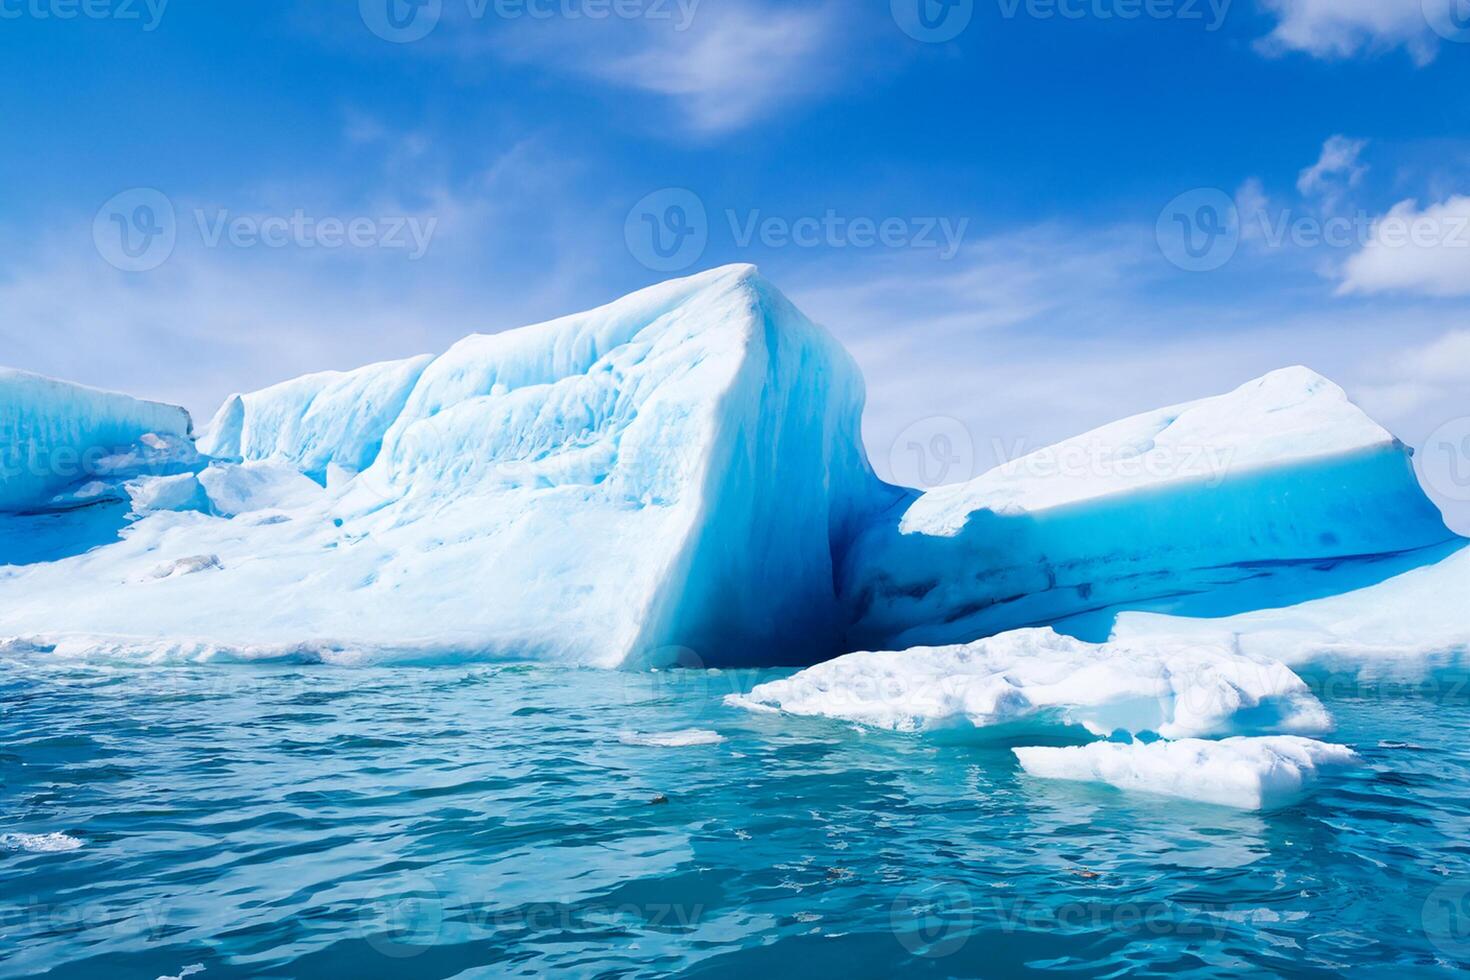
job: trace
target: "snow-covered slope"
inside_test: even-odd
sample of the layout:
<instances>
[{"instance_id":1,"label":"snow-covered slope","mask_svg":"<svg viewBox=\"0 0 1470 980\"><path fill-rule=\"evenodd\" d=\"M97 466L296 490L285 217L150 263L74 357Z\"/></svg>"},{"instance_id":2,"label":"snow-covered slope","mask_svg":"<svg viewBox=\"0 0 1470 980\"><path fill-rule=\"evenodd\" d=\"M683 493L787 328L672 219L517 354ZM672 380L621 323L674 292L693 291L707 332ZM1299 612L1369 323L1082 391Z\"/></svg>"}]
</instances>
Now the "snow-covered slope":
<instances>
[{"instance_id":1,"label":"snow-covered slope","mask_svg":"<svg viewBox=\"0 0 1470 980\"><path fill-rule=\"evenodd\" d=\"M1470 549L1463 548L1434 564L1409 571L1376 585L1293 606L1249 613L1227 618L1205 619L1129 613L1119 616L1114 634L1126 643L1195 643L1236 642L1245 650L1296 665L1317 665L1372 673L1406 668L1412 675L1437 664L1458 664L1470 655Z\"/></svg>"},{"instance_id":2,"label":"snow-covered slope","mask_svg":"<svg viewBox=\"0 0 1470 980\"><path fill-rule=\"evenodd\" d=\"M1242 654L1227 643L1088 644L1045 629L1020 630L960 646L849 654L726 700L741 707L844 720L900 732L975 730L985 738L1011 738L1024 734L1075 734L1151 733L1168 738L1264 733L1318 734L1332 727L1327 713L1302 680L1280 663Z\"/></svg>"},{"instance_id":3,"label":"snow-covered slope","mask_svg":"<svg viewBox=\"0 0 1470 980\"><path fill-rule=\"evenodd\" d=\"M1113 607L1170 603L1193 612L1224 613L1268 605L1285 589L1332 591L1333 583L1308 581L1323 564L1430 548L1454 539L1416 481L1408 450L1351 404L1339 387L1304 368L1275 372L1225 395L1124 420L1004 465L968 483L911 496L859 537L843 566L841 588L854 621L849 646L890 649L955 642ZM1091 640L1105 637L1111 618L1099 628L1078 631Z\"/></svg>"},{"instance_id":4,"label":"snow-covered slope","mask_svg":"<svg viewBox=\"0 0 1470 980\"><path fill-rule=\"evenodd\" d=\"M190 418L183 409L55 380L15 370L0 368L0 512L22 511L45 507L53 495L106 469L108 457L126 452L146 436L185 441L190 435Z\"/></svg>"},{"instance_id":5,"label":"snow-covered slope","mask_svg":"<svg viewBox=\"0 0 1470 980\"><path fill-rule=\"evenodd\" d=\"M531 658L607 666L688 661L716 664L809 661L836 654L843 631L832 566L867 510L888 500L868 467L858 436L864 389L855 364L827 333L809 322L750 267L731 267L644 290L598 310L519 330L465 339L441 356L307 378L231 400L217 418L205 447L228 459L161 487L141 477L127 491L143 515L116 542L61 561L0 570L0 634L15 648L166 656L485 657Z\"/></svg>"}]
</instances>

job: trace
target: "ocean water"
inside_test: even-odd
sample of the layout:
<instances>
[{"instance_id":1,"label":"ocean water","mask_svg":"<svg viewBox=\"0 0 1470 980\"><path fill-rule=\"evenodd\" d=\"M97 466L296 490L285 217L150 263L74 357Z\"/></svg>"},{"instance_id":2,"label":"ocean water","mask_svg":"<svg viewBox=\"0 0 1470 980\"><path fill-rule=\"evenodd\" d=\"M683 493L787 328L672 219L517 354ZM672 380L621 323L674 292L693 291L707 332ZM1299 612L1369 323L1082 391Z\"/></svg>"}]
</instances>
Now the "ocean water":
<instances>
[{"instance_id":1,"label":"ocean water","mask_svg":"<svg viewBox=\"0 0 1470 980\"><path fill-rule=\"evenodd\" d=\"M0 679L0 977L84 978L656 977L1111 976L1451 976L1470 963L1470 702L1462 677L1404 686L1313 679L1366 767L1328 777L1305 802L1265 815L1026 777L1004 747L864 732L848 725L747 713L720 702L776 672L625 674L518 666L359 669L298 666L84 667L8 662Z\"/></svg>"}]
</instances>

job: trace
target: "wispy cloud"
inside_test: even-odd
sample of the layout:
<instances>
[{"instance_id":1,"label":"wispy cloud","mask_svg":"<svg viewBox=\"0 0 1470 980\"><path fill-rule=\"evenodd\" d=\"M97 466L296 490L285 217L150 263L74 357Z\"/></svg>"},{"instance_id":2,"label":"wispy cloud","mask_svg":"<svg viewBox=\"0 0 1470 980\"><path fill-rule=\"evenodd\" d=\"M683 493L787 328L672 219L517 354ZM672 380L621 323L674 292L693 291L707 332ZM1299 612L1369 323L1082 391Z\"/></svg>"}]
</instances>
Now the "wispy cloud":
<instances>
[{"instance_id":1,"label":"wispy cloud","mask_svg":"<svg viewBox=\"0 0 1470 980\"><path fill-rule=\"evenodd\" d=\"M1334 135L1325 142L1318 162L1300 172L1297 184L1298 191L1304 196L1320 198L1326 210L1333 210L1346 192L1358 186L1368 167L1360 162L1360 158L1367 145L1367 140L1350 139L1341 135Z\"/></svg>"},{"instance_id":2,"label":"wispy cloud","mask_svg":"<svg viewBox=\"0 0 1470 980\"><path fill-rule=\"evenodd\" d=\"M1438 39L1431 29L1425 13L1425 0L1262 0L1264 8L1278 17L1278 25L1258 46L1268 55L1298 50L1323 59L1340 59L1402 47L1421 65L1432 61L1436 54Z\"/></svg>"}]
</instances>

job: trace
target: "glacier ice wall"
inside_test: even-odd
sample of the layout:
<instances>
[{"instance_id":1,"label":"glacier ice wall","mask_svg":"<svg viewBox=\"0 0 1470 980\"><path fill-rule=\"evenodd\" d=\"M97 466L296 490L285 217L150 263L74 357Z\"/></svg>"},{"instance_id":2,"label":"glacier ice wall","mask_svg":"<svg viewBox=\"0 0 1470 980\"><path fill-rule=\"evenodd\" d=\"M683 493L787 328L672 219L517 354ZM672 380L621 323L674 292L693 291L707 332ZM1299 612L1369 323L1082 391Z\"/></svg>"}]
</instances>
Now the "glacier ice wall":
<instances>
[{"instance_id":1,"label":"glacier ice wall","mask_svg":"<svg viewBox=\"0 0 1470 980\"><path fill-rule=\"evenodd\" d=\"M856 527L888 499L860 448L863 381L847 353L748 267L732 267L641 291L602 309L528 328L463 340L441 356L298 380L226 403L203 445L218 458L188 486L142 482L130 491L141 514L116 543L62 561L0 570L0 635L33 649L184 657L508 657L592 664L810 662L838 653L844 626L833 571ZM139 502L170 501L157 512Z\"/></svg>"},{"instance_id":2,"label":"glacier ice wall","mask_svg":"<svg viewBox=\"0 0 1470 980\"><path fill-rule=\"evenodd\" d=\"M254 393L230 396L199 439L199 450L213 457L245 461L286 461L319 482L325 482L329 467L334 465L356 473L374 462L387 429L399 415L421 373L433 357L423 356L368 366L349 372L323 372L302 376Z\"/></svg>"},{"instance_id":3,"label":"glacier ice wall","mask_svg":"<svg viewBox=\"0 0 1470 980\"><path fill-rule=\"evenodd\" d=\"M1074 620L1072 631L1088 639L1106 638L1117 606L1187 610L1196 615L1218 615L1293 601L1315 590L1340 590L1344 576L1362 585L1401 566L1431 561L1429 551L1456 540L1416 481L1408 449L1356 408L1337 385L1301 367L1272 373L1225 395L1126 419L1001 466L973 481L908 498L859 536L840 573L852 623L848 646L859 649L889 649L960 642L1016 628Z\"/></svg>"},{"instance_id":4,"label":"glacier ice wall","mask_svg":"<svg viewBox=\"0 0 1470 980\"><path fill-rule=\"evenodd\" d=\"M0 512L26 511L45 507L55 494L104 470L111 455L127 451L147 435L184 440L191 435L190 417L182 408L147 401L0 367L0 473Z\"/></svg>"},{"instance_id":5,"label":"glacier ice wall","mask_svg":"<svg viewBox=\"0 0 1470 980\"><path fill-rule=\"evenodd\" d=\"M1105 639L1119 608L1220 616L1366 587L1459 547L1415 481L1406 449L1349 403L1340 388L1302 368L1277 372L1226 395L1130 418L1008 464L969 483L921 494L884 485L871 473L859 436L863 380L848 354L749 266L733 266L646 289L599 309L523 329L466 338L444 353L308 376L227 400L193 452L183 411L6 372L0 376L0 446L23 455L98 446L118 451L88 472L54 480L6 479L0 511L48 506L44 514L0 516L0 643L11 649L171 658L538 659L600 666L810 664L850 651L967 642L1022 626L1050 625L1082 639Z\"/></svg>"}]
</instances>

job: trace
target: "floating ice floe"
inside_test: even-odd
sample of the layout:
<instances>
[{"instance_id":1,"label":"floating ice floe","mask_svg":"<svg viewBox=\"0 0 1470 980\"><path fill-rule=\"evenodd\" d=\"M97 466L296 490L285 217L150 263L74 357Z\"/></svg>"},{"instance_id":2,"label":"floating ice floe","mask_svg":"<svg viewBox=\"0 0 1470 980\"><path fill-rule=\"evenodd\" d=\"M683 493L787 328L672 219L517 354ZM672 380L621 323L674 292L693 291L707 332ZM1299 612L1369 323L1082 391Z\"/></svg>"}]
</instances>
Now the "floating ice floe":
<instances>
[{"instance_id":1,"label":"floating ice floe","mask_svg":"<svg viewBox=\"0 0 1470 980\"><path fill-rule=\"evenodd\" d=\"M965 645L850 654L726 699L734 706L837 719L900 732L975 729L1008 736L1018 732L1080 728L1097 735L1154 733L1169 738L1257 733L1318 734L1332 727L1328 713L1299 677L1281 663L1240 653L1231 643L1088 644L1045 628L1015 631Z\"/></svg>"},{"instance_id":2,"label":"floating ice floe","mask_svg":"<svg viewBox=\"0 0 1470 980\"><path fill-rule=\"evenodd\" d=\"M1013 749L1024 771L1040 778L1103 783L1125 790L1165 795L1248 810L1270 809L1294 802L1316 781L1322 769L1355 765L1360 759L1348 747L1292 736L1235 737L1217 741L1198 739L1125 744L1106 741L1071 747L1030 747Z\"/></svg>"},{"instance_id":3,"label":"floating ice floe","mask_svg":"<svg viewBox=\"0 0 1470 980\"><path fill-rule=\"evenodd\" d=\"M674 748L712 745L724 742L725 738L717 732L697 729L660 733L623 732L620 736L620 741L629 745L649 747Z\"/></svg>"},{"instance_id":4,"label":"floating ice floe","mask_svg":"<svg viewBox=\"0 0 1470 980\"><path fill-rule=\"evenodd\" d=\"M83 846L81 841L63 833L54 832L43 834L12 833L0 834L0 851L20 851L32 853L56 853L76 850Z\"/></svg>"}]
</instances>

